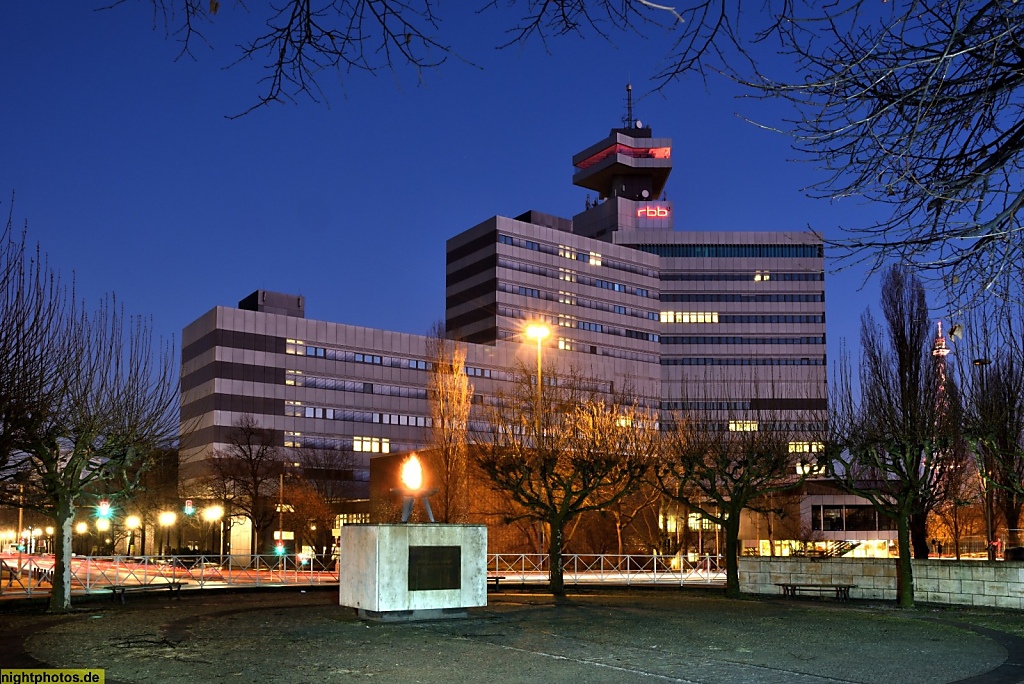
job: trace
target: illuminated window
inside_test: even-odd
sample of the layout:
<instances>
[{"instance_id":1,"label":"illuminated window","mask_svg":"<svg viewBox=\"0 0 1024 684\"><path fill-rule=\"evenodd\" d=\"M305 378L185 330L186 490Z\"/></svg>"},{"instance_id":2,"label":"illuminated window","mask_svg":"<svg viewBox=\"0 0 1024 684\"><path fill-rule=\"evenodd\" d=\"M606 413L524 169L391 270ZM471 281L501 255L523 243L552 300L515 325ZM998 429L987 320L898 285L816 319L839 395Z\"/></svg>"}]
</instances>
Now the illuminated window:
<instances>
[{"instance_id":1,"label":"illuminated window","mask_svg":"<svg viewBox=\"0 0 1024 684\"><path fill-rule=\"evenodd\" d=\"M301 379L302 372L294 370L286 370L285 384L295 386L303 386L302 377Z\"/></svg>"},{"instance_id":2,"label":"illuminated window","mask_svg":"<svg viewBox=\"0 0 1024 684\"><path fill-rule=\"evenodd\" d=\"M758 421L740 420L730 420L728 426L729 431L736 432L749 432L758 431Z\"/></svg>"},{"instance_id":3,"label":"illuminated window","mask_svg":"<svg viewBox=\"0 0 1024 684\"><path fill-rule=\"evenodd\" d=\"M357 436L353 438L353 451L359 452L382 453L390 453L390 441L386 438L383 439L379 438Z\"/></svg>"},{"instance_id":4,"label":"illuminated window","mask_svg":"<svg viewBox=\"0 0 1024 684\"><path fill-rule=\"evenodd\" d=\"M591 251L589 254L589 264L592 265L598 266L602 265L602 254Z\"/></svg>"},{"instance_id":5,"label":"illuminated window","mask_svg":"<svg viewBox=\"0 0 1024 684\"><path fill-rule=\"evenodd\" d=\"M577 282L577 273L574 271L569 269L559 268L559 279L564 281L571 282Z\"/></svg>"},{"instance_id":6,"label":"illuminated window","mask_svg":"<svg viewBox=\"0 0 1024 684\"><path fill-rule=\"evenodd\" d=\"M573 248L565 245L558 245L558 255L561 257L575 260L576 256L576 253Z\"/></svg>"},{"instance_id":7,"label":"illuminated window","mask_svg":"<svg viewBox=\"0 0 1024 684\"><path fill-rule=\"evenodd\" d=\"M789 453L818 453L824 451L824 444L821 442L816 442L797 441L788 443L788 449Z\"/></svg>"},{"instance_id":8,"label":"illuminated window","mask_svg":"<svg viewBox=\"0 0 1024 684\"><path fill-rule=\"evenodd\" d=\"M576 305L577 303L577 296L571 293L563 291L559 291L558 295L559 295L558 301L565 304Z\"/></svg>"},{"instance_id":9,"label":"illuminated window","mask_svg":"<svg viewBox=\"0 0 1024 684\"><path fill-rule=\"evenodd\" d=\"M663 323L719 323L719 312L693 312L661 311L659 320Z\"/></svg>"},{"instance_id":10,"label":"illuminated window","mask_svg":"<svg viewBox=\"0 0 1024 684\"><path fill-rule=\"evenodd\" d=\"M576 317L568 315L559 315L557 320L559 326L564 327L569 327L571 328L576 326Z\"/></svg>"},{"instance_id":11,"label":"illuminated window","mask_svg":"<svg viewBox=\"0 0 1024 684\"><path fill-rule=\"evenodd\" d=\"M573 341L568 338L560 337L558 340L558 348L561 350L566 350L570 351L573 350Z\"/></svg>"},{"instance_id":12,"label":"illuminated window","mask_svg":"<svg viewBox=\"0 0 1024 684\"><path fill-rule=\"evenodd\" d=\"M286 341L286 354L299 355L305 355L305 343L301 340L287 338Z\"/></svg>"},{"instance_id":13,"label":"illuminated window","mask_svg":"<svg viewBox=\"0 0 1024 684\"><path fill-rule=\"evenodd\" d=\"M284 434L284 447L302 448L302 442L301 437L302 433L298 432L286 432Z\"/></svg>"},{"instance_id":14,"label":"illuminated window","mask_svg":"<svg viewBox=\"0 0 1024 684\"><path fill-rule=\"evenodd\" d=\"M754 282L769 281L771 278L770 271L762 271L758 270L760 271L755 271L754 278Z\"/></svg>"}]
</instances>

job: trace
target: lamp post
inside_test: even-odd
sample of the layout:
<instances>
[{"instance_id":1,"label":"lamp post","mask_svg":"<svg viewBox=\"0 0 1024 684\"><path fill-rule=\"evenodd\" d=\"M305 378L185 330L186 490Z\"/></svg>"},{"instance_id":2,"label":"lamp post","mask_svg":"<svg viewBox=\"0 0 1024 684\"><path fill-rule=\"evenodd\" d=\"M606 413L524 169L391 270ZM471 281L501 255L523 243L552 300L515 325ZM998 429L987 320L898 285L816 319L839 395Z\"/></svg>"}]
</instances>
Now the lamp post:
<instances>
[{"instance_id":1,"label":"lamp post","mask_svg":"<svg viewBox=\"0 0 1024 684\"><path fill-rule=\"evenodd\" d=\"M540 415L542 399L542 342L550 333L550 329L542 323L534 323L527 326L525 332L527 337L537 340L537 382L534 412L535 426L535 446L539 452L541 429ZM540 523L540 546L542 553L545 545L544 523Z\"/></svg>"},{"instance_id":2,"label":"lamp post","mask_svg":"<svg viewBox=\"0 0 1024 684\"><path fill-rule=\"evenodd\" d=\"M85 521L81 521L76 524L75 528L75 532L79 535L79 547L80 553L83 545L88 543L81 540L88 532L88 525Z\"/></svg>"},{"instance_id":3,"label":"lamp post","mask_svg":"<svg viewBox=\"0 0 1024 684\"><path fill-rule=\"evenodd\" d=\"M282 462L282 466L280 474L279 493L279 504L278 508L279 514L278 542L275 548L275 553L279 556L285 555L285 548L283 532L284 492L284 475L286 467L300 467L300 463Z\"/></svg>"},{"instance_id":4,"label":"lamp post","mask_svg":"<svg viewBox=\"0 0 1024 684\"><path fill-rule=\"evenodd\" d=\"M125 519L125 526L129 531L129 537L126 551L127 555L138 555L133 553L136 543L135 539L136 531L141 525L141 521L139 517L135 515L131 515Z\"/></svg>"},{"instance_id":5,"label":"lamp post","mask_svg":"<svg viewBox=\"0 0 1024 684\"><path fill-rule=\"evenodd\" d=\"M527 326L526 331L526 336L537 340L537 383L535 417L537 418L539 427L539 416L540 406L542 399L541 389L542 383L542 341L550 334L550 330L546 325L535 323Z\"/></svg>"},{"instance_id":6,"label":"lamp post","mask_svg":"<svg viewBox=\"0 0 1024 684\"><path fill-rule=\"evenodd\" d=\"M224 546L224 538L222 521L224 513L223 507L218 505L212 505L205 508L202 513L203 520L211 524L217 524L220 532L219 555L223 558Z\"/></svg>"},{"instance_id":7,"label":"lamp post","mask_svg":"<svg viewBox=\"0 0 1024 684\"><path fill-rule=\"evenodd\" d=\"M159 514L158 521L159 525L164 529L165 533L164 538L165 542L164 547L162 550L166 552L169 548L169 541L170 527L174 525L176 521L176 514L172 511L164 511Z\"/></svg>"},{"instance_id":8,"label":"lamp post","mask_svg":"<svg viewBox=\"0 0 1024 684\"><path fill-rule=\"evenodd\" d=\"M990 562L996 560L996 550L994 542L995 537L993 525L994 492L991 480L992 472L991 454L987 449L984 458L984 473L986 529L987 545L987 557ZM987 367L992 362L987 357L972 360L973 365L978 368L980 389L980 397L983 402L988 400L986 391ZM983 422L987 419L982 417ZM981 408L976 405L976 409Z\"/></svg>"}]
</instances>

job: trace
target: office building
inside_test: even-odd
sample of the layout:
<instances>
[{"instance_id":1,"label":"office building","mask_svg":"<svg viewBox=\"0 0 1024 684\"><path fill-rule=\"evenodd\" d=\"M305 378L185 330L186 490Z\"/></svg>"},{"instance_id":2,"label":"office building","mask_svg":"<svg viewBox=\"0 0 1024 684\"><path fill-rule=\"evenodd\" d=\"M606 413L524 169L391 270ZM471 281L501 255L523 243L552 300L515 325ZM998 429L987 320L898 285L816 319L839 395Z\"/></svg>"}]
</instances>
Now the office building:
<instances>
[{"instance_id":1,"label":"office building","mask_svg":"<svg viewBox=\"0 0 1024 684\"><path fill-rule=\"evenodd\" d=\"M447 241L445 322L448 335L466 345L466 368L478 399L500 392L516 365L535 363L537 347L522 334L526 322L546 321L552 333L545 342L545 361L601 379L603 391L629 391L642 404L665 414L697 405L721 409L721 429L752 430L767 422L819 421L825 406L826 367L823 247L820 238L808 232L717 232L677 229L674 204L664 194L672 166L671 139L654 137L650 128L631 121L573 157L574 184L589 191L582 212L568 219L530 210L514 218L494 216ZM207 460L225 448L231 429L242 416L250 415L273 432L276 445L284 449L329 447L352 455L351 467L347 469L350 519L360 519L368 493L369 460L374 454L402 452L424 447L429 439L427 336L306 319L303 297L258 290L233 307L217 306L185 328L182 341L182 478L185 489L202 473ZM793 449L811 451L817 446L808 440Z\"/></svg>"}]
</instances>

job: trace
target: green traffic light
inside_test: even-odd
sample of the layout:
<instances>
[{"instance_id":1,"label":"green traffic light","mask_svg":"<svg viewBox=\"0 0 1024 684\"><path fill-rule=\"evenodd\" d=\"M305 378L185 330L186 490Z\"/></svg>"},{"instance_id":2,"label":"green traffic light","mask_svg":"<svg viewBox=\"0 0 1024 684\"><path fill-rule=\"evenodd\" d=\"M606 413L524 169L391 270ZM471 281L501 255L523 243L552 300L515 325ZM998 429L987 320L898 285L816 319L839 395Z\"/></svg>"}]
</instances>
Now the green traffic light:
<instances>
[{"instance_id":1,"label":"green traffic light","mask_svg":"<svg viewBox=\"0 0 1024 684\"><path fill-rule=\"evenodd\" d=\"M285 549L284 545L279 543L275 547L275 554L280 556L285 554Z\"/></svg>"},{"instance_id":2,"label":"green traffic light","mask_svg":"<svg viewBox=\"0 0 1024 684\"><path fill-rule=\"evenodd\" d=\"M105 500L101 500L99 504L97 512L98 517L101 518L106 519L110 517L111 513L110 503Z\"/></svg>"}]
</instances>

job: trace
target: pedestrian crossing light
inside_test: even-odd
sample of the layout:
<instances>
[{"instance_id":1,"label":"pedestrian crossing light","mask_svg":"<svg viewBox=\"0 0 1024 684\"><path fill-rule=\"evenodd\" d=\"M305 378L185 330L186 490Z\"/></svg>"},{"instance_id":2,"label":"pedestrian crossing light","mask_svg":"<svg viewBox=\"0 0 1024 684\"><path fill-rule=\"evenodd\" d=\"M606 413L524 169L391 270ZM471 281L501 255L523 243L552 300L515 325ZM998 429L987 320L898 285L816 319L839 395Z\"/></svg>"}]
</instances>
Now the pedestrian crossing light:
<instances>
[{"instance_id":1,"label":"pedestrian crossing light","mask_svg":"<svg viewBox=\"0 0 1024 684\"><path fill-rule=\"evenodd\" d=\"M195 513L195 508L193 502L190 498L185 501L184 511L186 515L190 516Z\"/></svg>"},{"instance_id":2,"label":"pedestrian crossing light","mask_svg":"<svg viewBox=\"0 0 1024 684\"><path fill-rule=\"evenodd\" d=\"M109 501L105 500L101 500L98 505L97 514L100 519L109 519L111 515L111 510Z\"/></svg>"},{"instance_id":3,"label":"pedestrian crossing light","mask_svg":"<svg viewBox=\"0 0 1024 684\"><path fill-rule=\"evenodd\" d=\"M275 554L279 556L285 555L285 547L283 543L279 542L275 547Z\"/></svg>"}]
</instances>

